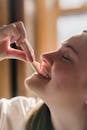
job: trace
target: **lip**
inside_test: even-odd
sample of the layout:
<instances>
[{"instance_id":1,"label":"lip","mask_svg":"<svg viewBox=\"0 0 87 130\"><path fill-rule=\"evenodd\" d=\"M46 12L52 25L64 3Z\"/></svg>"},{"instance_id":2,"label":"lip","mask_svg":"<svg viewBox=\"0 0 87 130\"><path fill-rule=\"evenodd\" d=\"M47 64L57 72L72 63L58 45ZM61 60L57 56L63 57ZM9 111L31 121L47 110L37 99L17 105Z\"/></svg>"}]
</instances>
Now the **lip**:
<instances>
[{"instance_id":1,"label":"lip","mask_svg":"<svg viewBox=\"0 0 87 130\"><path fill-rule=\"evenodd\" d=\"M49 70L49 65L43 60L41 63L41 64L38 62L34 61L34 65L35 65L38 71L38 75L41 77L45 78L46 79L51 79L51 76Z\"/></svg>"},{"instance_id":2,"label":"lip","mask_svg":"<svg viewBox=\"0 0 87 130\"><path fill-rule=\"evenodd\" d=\"M51 78L46 78L48 77L41 75L43 74L38 73L37 75L37 73L33 74L41 80L47 81L47 83L50 79Z\"/></svg>"},{"instance_id":3,"label":"lip","mask_svg":"<svg viewBox=\"0 0 87 130\"><path fill-rule=\"evenodd\" d=\"M50 79L51 77L49 71L49 67L43 60L41 64L40 63L40 68L39 72L43 77L48 78Z\"/></svg>"}]
</instances>

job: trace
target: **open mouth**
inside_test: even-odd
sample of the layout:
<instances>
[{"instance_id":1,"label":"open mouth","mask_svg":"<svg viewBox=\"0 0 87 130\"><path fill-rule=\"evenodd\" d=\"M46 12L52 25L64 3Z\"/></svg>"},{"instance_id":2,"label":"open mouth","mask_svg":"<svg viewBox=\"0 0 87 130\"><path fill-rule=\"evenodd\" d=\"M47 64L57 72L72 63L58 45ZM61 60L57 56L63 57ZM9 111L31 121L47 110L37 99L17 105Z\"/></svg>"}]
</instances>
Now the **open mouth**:
<instances>
[{"instance_id":1,"label":"open mouth","mask_svg":"<svg viewBox=\"0 0 87 130\"><path fill-rule=\"evenodd\" d=\"M51 79L50 73L49 72L49 68L48 70L49 67L43 60L41 64L38 62L34 61L33 64L35 66L33 66L38 74L43 77L47 79Z\"/></svg>"},{"instance_id":2,"label":"open mouth","mask_svg":"<svg viewBox=\"0 0 87 130\"><path fill-rule=\"evenodd\" d=\"M49 64L46 62L44 61L46 60L41 60L41 63L38 62L34 60L35 61L31 62L32 69L36 72L37 72L38 75L41 76L46 79L51 79L50 68L51 68ZM15 42L15 48L20 50L24 50L27 51L25 52L30 54L27 54L29 57L29 59L34 56L32 56L34 54L33 53L31 50L29 53L29 49L28 51L27 47L25 43L21 45L24 45L22 46L18 46L17 42L16 44ZM32 54L30 53L31 51L32 53ZM11 47L12 47L12 46L11 45ZM31 54L31 57L30 55Z\"/></svg>"},{"instance_id":3,"label":"open mouth","mask_svg":"<svg viewBox=\"0 0 87 130\"><path fill-rule=\"evenodd\" d=\"M35 61L31 62L32 69L41 77L41 76L46 79L50 80L51 78L50 69L50 65L43 60L42 59L41 63L38 62L34 60ZM25 47L26 52L28 52L28 50L26 50L27 46L26 48L26 44L25 46L21 47L19 47L16 43L15 45L16 49L23 50L24 50L24 47ZM11 47L12 47L12 46L11 45ZM30 56L30 53L29 54ZM31 57L32 57L32 56L31 55ZM29 56L29 58L30 58L30 57Z\"/></svg>"}]
</instances>

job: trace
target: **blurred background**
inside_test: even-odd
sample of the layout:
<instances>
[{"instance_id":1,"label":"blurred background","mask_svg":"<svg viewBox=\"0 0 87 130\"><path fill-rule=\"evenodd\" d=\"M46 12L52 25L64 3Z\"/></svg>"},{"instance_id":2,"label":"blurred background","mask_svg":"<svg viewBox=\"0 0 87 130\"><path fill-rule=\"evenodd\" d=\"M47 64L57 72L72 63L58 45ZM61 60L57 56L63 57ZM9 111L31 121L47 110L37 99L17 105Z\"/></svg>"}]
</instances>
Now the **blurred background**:
<instances>
[{"instance_id":1,"label":"blurred background","mask_svg":"<svg viewBox=\"0 0 87 130\"><path fill-rule=\"evenodd\" d=\"M25 25L27 31L28 37L28 39L34 50L36 56L36 60L39 61L39 58L42 53L56 49L60 41L64 40L69 37L76 33L80 32L87 29L87 0L75 0L69 1L71 0L0 0L0 26L14 22L19 21L23 21ZM0 62L0 98L4 97L8 98L13 97L18 95L21 96L21 95L26 96L30 96L35 93L30 90L26 91L26 89L24 85L24 79L28 76L32 74L33 72L30 66L30 64L27 64L21 61L15 60L5 60Z\"/></svg>"}]
</instances>

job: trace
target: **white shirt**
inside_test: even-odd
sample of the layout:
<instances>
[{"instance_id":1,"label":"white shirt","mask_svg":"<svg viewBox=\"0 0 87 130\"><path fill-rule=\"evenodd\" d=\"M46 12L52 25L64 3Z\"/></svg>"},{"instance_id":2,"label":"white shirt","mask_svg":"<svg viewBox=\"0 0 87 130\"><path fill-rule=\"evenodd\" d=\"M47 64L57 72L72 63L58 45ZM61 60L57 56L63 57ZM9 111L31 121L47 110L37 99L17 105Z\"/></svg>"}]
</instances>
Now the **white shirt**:
<instances>
[{"instance_id":1,"label":"white shirt","mask_svg":"<svg viewBox=\"0 0 87 130\"><path fill-rule=\"evenodd\" d=\"M10 99L6 99L4 98L0 100L0 130L25 130L25 122L29 112L31 111L31 109L35 107L40 101L39 102L34 98L31 97L31 98L24 97L20 96L21 97L17 97Z\"/></svg>"}]
</instances>

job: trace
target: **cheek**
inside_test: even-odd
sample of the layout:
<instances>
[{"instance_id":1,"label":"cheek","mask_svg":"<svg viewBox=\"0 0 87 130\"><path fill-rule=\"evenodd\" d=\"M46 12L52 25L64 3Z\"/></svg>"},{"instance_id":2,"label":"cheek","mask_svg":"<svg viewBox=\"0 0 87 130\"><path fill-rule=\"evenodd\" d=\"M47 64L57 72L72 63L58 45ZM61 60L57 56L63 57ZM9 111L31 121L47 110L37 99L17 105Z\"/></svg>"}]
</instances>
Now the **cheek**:
<instances>
[{"instance_id":1,"label":"cheek","mask_svg":"<svg viewBox=\"0 0 87 130\"><path fill-rule=\"evenodd\" d=\"M64 88L70 87L74 86L73 87L77 84L79 80L79 76L78 72L76 68L69 65L56 64L53 66L52 73L53 76L52 79L54 81L54 85L55 84L59 87L63 87L61 88L65 87Z\"/></svg>"},{"instance_id":2,"label":"cheek","mask_svg":"<svg viewBox=\"0 0 87 130\"><path fill-rule=\"evenodd\" d=\"M51 99L51 101L54 101L55 102L57 98L57 103L58 101L61 105L61 103L65 103L66 105L66 102L71 102L71 100L74 104L75 100L77 101L79 96L80 91L79 88L79 82L78 84L79 80L79 77L76 71L76 73L73 71L75 70L69 71L69 69L65 68L67 69L60 67L59 69L55 66L52 71L53 75L53 77L49 85L49 87L47 87L48 93L45 95L49 96L50 99L50 95L53 95Z\"/></svg>"}]
</instances>

